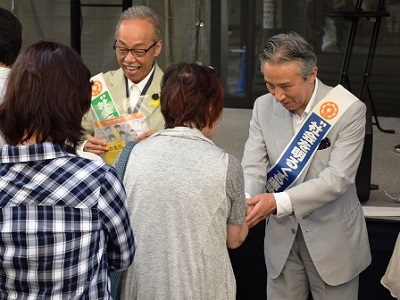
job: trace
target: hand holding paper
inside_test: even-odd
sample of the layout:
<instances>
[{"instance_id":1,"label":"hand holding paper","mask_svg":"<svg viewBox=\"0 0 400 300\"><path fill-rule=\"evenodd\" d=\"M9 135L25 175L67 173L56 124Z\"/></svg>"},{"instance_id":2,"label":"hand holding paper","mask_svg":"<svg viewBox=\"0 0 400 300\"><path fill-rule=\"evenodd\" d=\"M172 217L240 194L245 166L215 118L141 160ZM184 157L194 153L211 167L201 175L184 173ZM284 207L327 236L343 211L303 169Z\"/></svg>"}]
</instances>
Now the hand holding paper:
<instances>
[{"instance_id":1,"label":"hand holding paper","mask_svg":"<svg viewBox=\"0 0 400 300\"><path fill-rule=\"evenodd\" d=\"M85 151L94 153L99 155L104 153L104 152L108 151L107 143L105 140L95 137L90 137L88 138L83 150Z\"/></svg>"}]
</instances>

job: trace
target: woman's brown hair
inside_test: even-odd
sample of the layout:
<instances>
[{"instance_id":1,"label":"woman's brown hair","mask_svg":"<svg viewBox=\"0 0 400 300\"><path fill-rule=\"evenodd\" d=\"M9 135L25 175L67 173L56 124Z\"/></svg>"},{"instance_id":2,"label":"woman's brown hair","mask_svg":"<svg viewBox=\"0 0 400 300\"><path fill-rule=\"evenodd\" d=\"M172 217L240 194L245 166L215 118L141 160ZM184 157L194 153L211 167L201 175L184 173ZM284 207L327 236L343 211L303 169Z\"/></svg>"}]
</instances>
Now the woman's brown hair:
<instances>
[{"instance_id":1,"label":"woman's brown hair","mask_svg":"<svg viewBox=\"0 0 400 300\"><path fill-rule=\"evenodd\" d=\"M11 145L16 145L24 142L35 136L37 143L48 141L60 144L67 152L74 152L83 132L81 125L82 117L90 108L91 93L90 72L83 62L79 54L70 47L56 42L40 41L30 46L19 55L12 68L3 102L0 106L0 129L6 142Z\"/></svg>"},{"instance_id":2,"label":"woman's brown hair","mask_svg":"<svg viewBox=\"0 0 400 300\"><path fill-rule=\"evenodd\" d=\"M192 63L181 63L173 65L166 69L162 80L161 89L161 111L165 120L165 128L173 128L179 126L194 127L201 130L207 126L211 128L221 115L223 108L223 88L217 74L216 70L211 67L202 66Z\"/></svg>"}]
</instances>

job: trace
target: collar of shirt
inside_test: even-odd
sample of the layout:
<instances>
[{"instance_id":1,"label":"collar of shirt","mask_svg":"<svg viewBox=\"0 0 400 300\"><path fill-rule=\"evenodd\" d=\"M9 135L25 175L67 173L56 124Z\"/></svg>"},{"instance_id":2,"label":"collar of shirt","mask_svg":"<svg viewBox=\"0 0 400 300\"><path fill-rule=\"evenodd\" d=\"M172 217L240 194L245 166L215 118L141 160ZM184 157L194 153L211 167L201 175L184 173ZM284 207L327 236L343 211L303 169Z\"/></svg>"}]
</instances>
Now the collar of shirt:
<instances>
[{"instance_id":1,"label":"collar of shirt","mask_svg":"<svg viewBox=\"0 0 400 300\"><path fill-rule=\"evenodd\" d=\"M153 65L153 67L150 72L149 72L145 78L138 83L137 84L133 83L129 78L128 81L128 85L129 91L132 91L132 87L135 86L140 92L140 94L143 90L146 84L155 68L155 65Z\"/></svg>"},{"instance_id":2,"label":"collar of shirt","mask_svg":"<svg viewBox=\"0 0 400 300\"><path fill-rule=\"evenodd\" d=\"M7 80L8 77L10 72L11 72L11 69L7 67L0 67L0 81L3 81Z\"/></svg>"},{"instance_id":3,"label":"collar of shirt","mask_svg":"<svg viewBox=\"0 0 400 300\"><path fill-rule=\"evenodd\" d=\"M24 163L44 160L57 158L62 157L71 156L75 156L72 154L67 152L58 144L50 142L41 143L30 145L24 145L18 146L4 145L0 150L0 163Z\"/></svg>"},{"instance_id":4,"label":"collar of shirt","mask_svg":"<svg viewBox=\"0 0 400 300\"><path fill-rule=\"evenodd\" d=\"M5 92L5 87L11 70L10 68L2 67L0 67L0 99L1 99Z\"/></svg>"},{"instance_id":5,"label":"collar of shirt","mask_svg":"<svg viewBox=\"0 0 400 300\"><path fill-rule=\"evenodd\" d=\"M295 113L292 113L293 129L294 127L295 132L296 132L300 129L302 124L303 124L307 117L310 112L314 106L315 99L317 88L318 90L318 81L316 78L315 83L315 85L313 93L302 115L300 116Z\"/></svg>"}]
</instances>

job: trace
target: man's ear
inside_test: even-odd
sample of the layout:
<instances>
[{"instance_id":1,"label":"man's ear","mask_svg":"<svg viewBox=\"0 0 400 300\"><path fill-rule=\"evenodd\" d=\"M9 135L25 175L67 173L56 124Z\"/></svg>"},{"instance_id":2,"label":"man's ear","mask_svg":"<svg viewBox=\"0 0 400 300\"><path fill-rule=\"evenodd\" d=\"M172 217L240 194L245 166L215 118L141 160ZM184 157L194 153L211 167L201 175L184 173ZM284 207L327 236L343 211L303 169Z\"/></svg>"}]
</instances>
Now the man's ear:
<instances>
[{"instance_id":1,"label":"man's ear","mask_svg":"<svg viewBox=\"0 0 400 300\"><path fill-rule=\"evenodd\" d=\"M161 52L163 44L163 41L161 40L159 40L156 45L155 47L155 51L154 55L155 57L159 56L159 55Z\"/></svg>"},{"instance_id":2,"label":"man's ear","mask_svg":"<svg viewBox=\"0 0 400 300\"><path fill-rule=\"evenodd\" d=\"M317 67L314 67L311 72L309 79L310 83L314 83L314 81L315 81L317 77L318 69Z\"/></svg>"}]
</instances>

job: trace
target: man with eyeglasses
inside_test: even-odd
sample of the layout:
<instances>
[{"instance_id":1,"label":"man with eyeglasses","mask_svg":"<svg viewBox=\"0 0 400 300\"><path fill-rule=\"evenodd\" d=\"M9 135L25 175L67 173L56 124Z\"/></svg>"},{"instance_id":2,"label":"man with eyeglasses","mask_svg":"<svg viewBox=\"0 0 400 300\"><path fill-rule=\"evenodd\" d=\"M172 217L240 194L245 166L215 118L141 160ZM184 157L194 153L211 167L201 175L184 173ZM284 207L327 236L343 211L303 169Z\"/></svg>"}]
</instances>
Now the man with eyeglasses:
<instances>
[{"instance_id":1,"label":"man with eyeglasses","mask_svg":"<svg viewBox=\"0 0 400 300\"><path fill-rule=\"evenodd\" d=\"M164 128L164 120L160 110L160 82L164 73L154 60L160 54L162 49L161 28L161 22L159 18L152 9L146 6L132 6L122 13L116 27L114 48L120 69L109 71L103 74L104 79L111 95L116 103L117 107L122 107L122 103L123 99L130 99L131 105L126 113L130 113L136 111L140 111L145 114L147 123L149 130L135 138L139 141L147 137L156 131ZM108 148L105 140L95 137L91 113L90 112L83 117L82 125L85 130L85 140L81 146L82 150L98 154L102 154L108 150Z\"/></svg>"}]
</instances>

